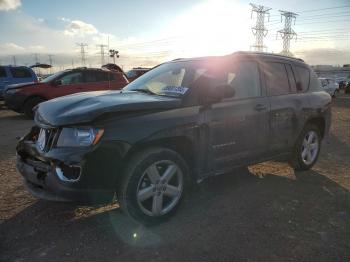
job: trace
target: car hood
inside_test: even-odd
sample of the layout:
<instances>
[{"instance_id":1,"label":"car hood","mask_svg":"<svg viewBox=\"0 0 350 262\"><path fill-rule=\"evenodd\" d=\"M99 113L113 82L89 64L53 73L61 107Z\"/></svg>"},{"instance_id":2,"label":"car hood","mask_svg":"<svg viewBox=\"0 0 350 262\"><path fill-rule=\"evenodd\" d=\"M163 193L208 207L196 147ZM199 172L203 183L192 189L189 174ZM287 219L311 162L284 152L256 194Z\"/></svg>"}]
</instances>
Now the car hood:
<instances>
[{"instance_id":1,"label":"car hood","mask_svg":"<svg viewBox=\"0 0 350 262\"><path fill-rule=\"evenodd\" d=\"M177 98L153 95L134 91L97 91L91 92L80 93L58 98L39 104L36 115L36 121L44 125L55 126L59 126L79 124L89 122L106 113L131 111L150 110L164 110L179 107L181 104L181 99Z\"/></svg>"}]
</instances>

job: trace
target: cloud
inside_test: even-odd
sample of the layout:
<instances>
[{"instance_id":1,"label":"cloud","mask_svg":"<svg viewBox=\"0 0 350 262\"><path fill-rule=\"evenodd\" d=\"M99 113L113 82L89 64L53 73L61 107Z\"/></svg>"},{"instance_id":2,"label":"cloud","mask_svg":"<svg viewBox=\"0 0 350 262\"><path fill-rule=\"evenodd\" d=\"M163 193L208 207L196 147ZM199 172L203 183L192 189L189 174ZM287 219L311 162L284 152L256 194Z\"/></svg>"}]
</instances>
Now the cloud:
<instances>
[{"instance_id":1,"label":"cloud","mask_svg":"<svg viewBox=\"0 0 350 262\"><path fill-rule=\"evenodd\" d=\"M91 24L86 23L80 20L73 20L71 21L70 21L65 31L64 30L65 35L72 36L82 36L96 34L98 33L98 30ZM67 19L63 18L64 19L66 20Z\"/></svg>"},{"instance_id":2,"label":"cloud","mask_svg":"<svg viewBox=\"0 0 350 262\"><path fill-rule=\"evenodd\" d=\"M309 49L301 50L297 52L295 52L297 56L302 58L303 59L309 64L315 65L320 64L326 64L330 65L339 64L344 64L348 63L349 60L350 62L350 50L348 49L330 48L315 48L313 49Z\"/></svg>"},{"instance_id":3,"label":"cloud","mask_svg":"<svg viewBox=\"0 0 350 262\"><path fill-rule=\"evenodd\" d=\"M2 44L0 44L0 53L7 54L16 53L21 52L25 50L25 48L14 43L10 42Z\"/></svg>"},{"instance_id":4,"label":"cloud","mask_svg":"<svg viewBox=\"0 0 350 262\"><path fill-rule=\"evenodd\" d=\"M21 0L0 0L0 11L5 11L14 10L21 6Z\"/></svg>"}]
</instances>

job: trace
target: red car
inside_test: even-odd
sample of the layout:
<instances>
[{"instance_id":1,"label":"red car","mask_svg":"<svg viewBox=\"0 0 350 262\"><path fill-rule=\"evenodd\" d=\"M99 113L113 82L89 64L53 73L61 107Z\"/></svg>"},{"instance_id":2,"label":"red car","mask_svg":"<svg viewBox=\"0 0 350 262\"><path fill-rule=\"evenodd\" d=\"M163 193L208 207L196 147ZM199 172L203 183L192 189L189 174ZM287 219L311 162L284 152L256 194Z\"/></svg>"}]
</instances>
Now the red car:
<instances>
[{"instance_id":1,"label":"red car","mask_svg":"<svg viewBox=\"0 0 350 262\"><path fill-rule=\"evenodd\" d=\"M44 101L71 94L81 92L108 90L119 90L129 83L125 75L121 72L110 70L86 68L79 68L60 72L48 77L39 83L27 83L8 86L4 93L5 104L11 109L17 112L24 113L29 117L33 118L33 108L38 104Z\"/></svg>"}]
</instances>

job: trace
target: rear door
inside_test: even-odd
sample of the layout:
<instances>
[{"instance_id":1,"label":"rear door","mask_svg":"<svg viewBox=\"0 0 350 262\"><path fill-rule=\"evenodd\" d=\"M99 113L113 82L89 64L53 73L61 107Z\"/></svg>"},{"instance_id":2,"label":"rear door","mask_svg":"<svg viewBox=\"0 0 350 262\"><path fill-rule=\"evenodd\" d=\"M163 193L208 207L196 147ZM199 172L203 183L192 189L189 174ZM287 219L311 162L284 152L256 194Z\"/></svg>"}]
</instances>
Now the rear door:
<instances>
[{"instance_id":1,"label":"rear door","mask_svg":"<svg viewBox=\"0 0 350 262\"><path fill-rule=\"evenodd\" d=\"M108 73L101 70L84 70L84 78L85 80L84 91L98 91L105 90L109 89L110 83L108 80Z\"/></svg>"},{"instance_id":2,"label":"rear door","mask_svg":"<svg viewBox=\"0 0 350 262\"><path fill-rule=\"evenodd\" d=\"M287 152L291 150L293 146L300 129L300 120L303 114L302 110L307 106L308 101L307 97L303 98L303 94L297 92L297 83L295 73L291 64L278 61L265 61L263 68L267 92L270 102L271 109L270 114L270 131L271 129L269 144L269 148L270 154L279 154Z\"/></svg>"},{"instance_id":3,"label":"rear door","mask_svg":"<svg viewBox=\"0 0 350 262\"><path fill-rule=\"evenodd\" d=\"M10 84L10 79L8 73L6 69L6 67L0 66L0 96L2 96L2 93L5 87L6 86Z\"/></svg>"},{"instance_id":4,"label":"rear door","mask_svg":"<svg viewBox=\"0 0 350 262\"><path fill-rule=\"evenodd\" d=\"M269 132L268 118L269 116L269 104L268 99L263 93L259 68L257 61L244 60L237 63L232 63L227 70L224 84L229 84L235 92L234 97L229 97L218 103L213 104L209 112L210 138L211 147L215 170L224 170L232 167L236 165L253 162L262 157L266 151Z\"/></svg>"}]
</instances>

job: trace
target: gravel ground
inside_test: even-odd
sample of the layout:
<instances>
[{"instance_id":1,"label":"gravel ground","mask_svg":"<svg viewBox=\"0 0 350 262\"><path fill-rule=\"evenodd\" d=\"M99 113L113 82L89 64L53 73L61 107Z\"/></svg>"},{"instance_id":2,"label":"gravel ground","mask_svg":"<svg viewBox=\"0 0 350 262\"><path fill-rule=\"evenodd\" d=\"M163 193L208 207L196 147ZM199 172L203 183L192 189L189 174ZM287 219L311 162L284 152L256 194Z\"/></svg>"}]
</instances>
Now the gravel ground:
<instances>
[{"instance_id":1,"label":"gravel ground","mask_svg":"<svg viewBox=\"0 0 350 262\"><path fill-rule=\"evenodd\" d=\"M225 175L209 179L198 185L171 220L158 226L146 228L127 219L119 209L117 204L90 207L84 206L76 206L66 203L54 203L35 199L26 192L20 176L15 168L15 152L16 138L25 134L33 122L4 108L0 109L0 261L208 261L350 261L350 96L342 95L335 99L333 105L333 120L330 139L324 142L319 162L312 170L305 172L294 172L287 164L267 162Z\"/></svg>"}]
</instances>

